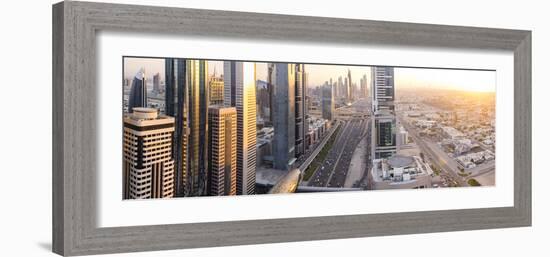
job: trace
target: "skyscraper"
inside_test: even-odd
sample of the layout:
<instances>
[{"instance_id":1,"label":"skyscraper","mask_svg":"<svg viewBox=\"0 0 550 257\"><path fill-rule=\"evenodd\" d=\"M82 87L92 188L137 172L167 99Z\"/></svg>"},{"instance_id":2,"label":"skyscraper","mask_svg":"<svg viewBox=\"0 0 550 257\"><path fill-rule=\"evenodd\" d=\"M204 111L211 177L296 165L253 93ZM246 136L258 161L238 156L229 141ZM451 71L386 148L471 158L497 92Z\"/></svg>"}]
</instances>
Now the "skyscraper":
<instances>
[{"instance_id":1,"label":"skyscraper","mask_svg":"<svg viewBox=\"0 0 550 257\"><path fill-rule=\"evenodd\" d=\"M309 119L308 109L309 111L308 104L308 97L307 99L308 85L309 75L306 70L304 65L303 64L303 68L302 77L303 75L302 84L303 84L302 97L303 122L304 124L302 137L304 142L304 151L308 149L309 148L309 144L307 143L306 136L308 134L309 130L309 124L308 117Z\"/></svg>"},{"instance_id":2,"label":"skyscraper","mask_svg":"<svg viewBox=\"0 0 550 257\"><path fill-rule=\"evenodd\" d=\"M176 161L176 186L178 196L193 196L206 194L208 151L207 147L208 143L207 138L207 111L209 100L207 88L208 78L207 61L203 60L169 59L165 60L166 83L166 114L175 117L176 123L176 134L175 145L173 153Z\"/></svg>"},{"instance_id":3,"label":"skyscraper","mask_svg":"<svg viewBox=\"0 0 550 257\"><path fill-rule=\"evenodd\" d=\"M208 195L236 195L237 191L237 141L237 112L235 107L211 106L208 110L208 122L209 126L208 137L209 144L208 146L209 166L207 189Z\"/></svg>"},{"instance_id":4,"label":"skyscraper","mask_svg":"<svg viewBox=\"0 0 550 257\"><path fill-rule=\"evenodd\" d=\"M304 142L305 144L305 122L306 124L305 115L305 103L304 99L305 93L304 91L305 87L303 83L304 81L304 64L295 64L295 86L294 84L295 93L294 99L295 105L295 154L297 158L301 156L305 151Z\"/></svg>"},{"instance_id":5,"label":"skyscraper","mask_svg":"<svg viewBox=\"0 0 550 257\"><path fill-rule=\"evenodd\" d=\"M224 82L223 78L219 77L216 77L215 75L210 78L208 92L209 90L209 104L212 105L222 105L224 100Z\"/></svg>"},{"instance_id":6,"label":"skyscraper","mask_svg":"<svg viewBox=\"0 0 550 257\"><path fill-rule=\"evenodd\" d=\"M257 153L256 150L256 117L257 113L256 106L256 64L252 62L224 61L224 106L229 107L236 107L237 115L237 194L242 195L251 194L255 194L256 172Z\"/></svg>"},{"instance_id":7,"label":"skyscraper","mask_svg":"<svg viewBox=\"0 0 550 257\"><path fill-rule=\"evenodd\" d=\"M130 85L130 79L129 78L125 78L123 84L124 87L129 87Z\"/></svg>"},{"instance_id":8,"label":"skyscraper","mask_svg":"<svg viewBox=\"0 0 550 257\"><path fill-rule=\"evenodd\" d=\"M335 99L341 96L342 95L341 93L344 86L343 80L341 75L338 77L337 86L333 89L334 91L334 97Z\"/></svg>"},{"instance_id":9,"label":"skyscraper","mask_svg":"<svg viewBox=\"0 0 550 257\"><path fill-rule=\"evenodd\" d=\"M274 137L272 143L273 151L273 167L277 169L286 170L292 167L296 159L295 154L295 88L294 90L296 71L295 64L281 63L270 63L268 65L271 70L270 83L273 87L272 102L273 111L272 118L274 129Z\"/></svg>"},{"instance_id":10,"label":"skyscraper","mask_svg":"<svg viewBox=\"0 0 550 257\"><path fill-rule=\"evenodd\" d=\"M346 77L344 77L344 82L342 90L342 95L341 93L340 99L343 99L345 103L347 103L348 91L349 88L348 83L348 78Z\"/></svg>"},{"instance_id":11,"label":"skyscraper","mask_svg":"<svg viewBox=\"0 0 550 257\"><path fill-rule=\"evenodd\" d=\"M204 195L206 192L206 181L208 157L207 154L207 113L208 97L207 90L208 72L207 61L203 60L186 60L186 72L188 100L188 117L189 127L188 150L188 184L191 196Z\"/></svg>"},{"instance_id":12,"label":"skyscraper","mask_svg":"<svg viewBox=\"0 0 550 257\"><path fill-rule=\"evenodd\" d=\"M269 65L268 63L267 68L267 80L269 99L269 124L273 124L273 109L274 111L273 104L273 93L274 87L272 83L273 82L272 79L274 69L274 65Z\"/></svg>"},{"instance_id":13,"label":"skyscraper","mask_svg":"<svg viewBox=\"0 0 550 257\"><path fill-rule=\"evenodd\" d=\"M147 107L147 92L145 74L144 70L140 69L134 78L132 84L130 92L129 99L128 112L131 113L133 112L133 108L140 107Z\"/></svg>"},{"instance_id":14,"label":"skyscraper","mask_svg":"<svg viewBox=\"0 0 550 257\"><path fill-rule=\"evenodd\" d=\"M188 140L188 103L186 71L187 64L185 59L173 59L169 58L165 60L165 97L166 115L170 116L175 118L175 135L173 141L172 155L175 162L175 179L176 195L180 197L189 195L190 191L188 185L188 160L187 156Z\"/></svg>"},{"instance_id":15,"label":"skyscraper","mask_svg":"<svg viewBox=\"0 0 550 257\"><path fill-rule=\"evenodd\" d=\"M351 72L348 68L348 72L347 76L348 80L347 89L346 102L348 103L352 103L353 101L353 85L351 76Z\"/></svg>"},{"instance_id":16,"label":"skyscraper","mask_svg":"<svg viewBox=\"0 0 550 257\"><path fill-rule=\"evenodd\" d=\"M323 119L331 120L333 119L334 111L334 97L333 93L334 93L333 85L326 81L321 90L322 97L321 101L322 115Z\"/></svg>"},{"instance_id":17,"label":"skyscraper","mask_svg":"<svg viewBox=\"0 0 550 257\"><path fill-rule=\"evenodd\" d=\"M394 85L394 71L393 67L371 67L372 80L371 81L371 95L372 99L373 111L377 111L381 109L389 110L393 112L395 108L394 107L395 90Z\"/></svg>"},{"instance_id":18,"label":"skyscraper","mask_svg":"<svg viewBox=\"0 0 550 257\"><path fill-rule=\"evenodd\" d=\"M271 124L270 119L270 93L269 89L270 87L267 81L259 80L257 80L256 85L256 98L257 104L258 114L263 121L267 124Z\"/></svg>"},{"instance_id":19,"label":"skyscraper","mask_svg":"<svg viewBox=\"0 0 550 257\"><path fill-rule=\"evenodd\" d=\"M373 119L372 126L372 151L373 159L387 158L392 156L397 152L396 131L396 122L394 102L395 97L394 78L394 69L391 67L372 67L371 70L372 77L371 84L372 109L373 113L372 118Z\"/></svg>"},{"instance_id":20,"label":"skyscraper","mask_svg":"<svg viewBox=\"0 0 550 257\"><path fill-rule=\"evenodd\" d=\"M272 101L273 105L273 115L272 119L273 123L274 135L272 144L273 148L273 167L277 169L286 170L292 167L296 159L295 135L296 131L296 110L295 112L296 105L295 100L296 72L296 65L285 63L270 63L268 65L272 71L269 79L270 83L273 87Z\"/></svg>"},{"instance_id":21,"label":"skyscraper","mask_svg":"<svg viewBox=\"0 0 550 257\"><path fill-rule=\"evenodd\" d=\"M363 97L368 97L367 77L367 76L365 73L362 78L360 80L360 96Z\"/></svg>"},{"instance_id":22,"label":"skyscraper","mask_svg":"<svg viewBox=\"0 0 550 257\"><path fill-rule=\"evenodd\" d=\"M174 118L165 116L159 116L156 109L149 108L135 107L133 113L124 117L123 125L124 129L123 156L123 177L124 199L168 198L175 196L174 175L174 161L172 157L172 143L174 131Z\"/></svg>"},{"instance_id":23,"label":"skyscraper","mask_svg":"<svg viewBox=\"0 0 550 257\"><path fill-rule=\"evenodd\" d=\"M162 89L161 91L160 84L160 73L158 73L153 76L153 91L157 94L161 93Z\"/></svg>"}]
</instances>

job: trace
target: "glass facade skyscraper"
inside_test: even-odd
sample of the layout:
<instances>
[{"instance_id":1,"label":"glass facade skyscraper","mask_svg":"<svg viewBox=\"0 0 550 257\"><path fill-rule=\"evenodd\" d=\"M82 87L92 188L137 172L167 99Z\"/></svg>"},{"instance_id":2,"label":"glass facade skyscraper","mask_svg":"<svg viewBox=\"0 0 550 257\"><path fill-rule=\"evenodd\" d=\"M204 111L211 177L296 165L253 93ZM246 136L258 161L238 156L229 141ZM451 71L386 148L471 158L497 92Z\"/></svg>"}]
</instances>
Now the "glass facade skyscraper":
<instances>
[{"instance_id":1,"label":"glass facade skyscraper","mask_svg":"<svg viewBox=\"0 0 550 257\"><path fill-rule=\"evenodd\" d=\"M203 60L187 60L186 69L186 73L188 101L188 121L189 125L188 146L188 184L191 196L204 195L206 192L206 180L208 159L207 158L207 111L208 97L207 92L208 70L207 61Z\"/></svg>"},{"instance_id":2,"label":"glass facade skyscraper","mask_svg":"<svg viewBox=\"0 0 550 257\"><path fill-rule=\"evenodd\" d=\"M166 115L170 116L175 118L175 134L173 140L172 154L175 162L175 183L177 196L185 196L189 195L187 164L188 138L188 107L187 92L186 87L187 83L186 78L186 68L187 64L185 59L173 59L169 58L165 60L165 103Z\"/></svg>"},{"instance_id":3,"label":"glass facade skyscraper","mask_svg":"<svg viewBox=\"0 0 550 257\"><path fill-rule=\"evenodd\" d=\"M251 62L224 61L224 106L229 107L235 107L237 112L237 194L242 195L255 194L256 172L257 153L256 144L256 118L257 114L256 103L256 64Z\"/></svg>"},{"instance_id":4,"label":"glass facade skyscraper","mask_svg":"<svg viewBox=\"0 0 550 257\"><path fill-rule=\"evenodd\" d=\"M334 91L333 85L328 82L325 82L325 83L321 89L321 102L322 118L331 121L334 117Z\"/></svg>"},{"instance_id":5,"label":"glass facade skyscraper","mask_svg":"<svg viewBox=\"0 0 550 257\"><path fill-rule=\"evenodd\" d=\"M140 107L147 107L147 91L146 84L145 73L142 68L134 77L132 83L129 98L128 112L131 113L133 112L133 108Z\"/></svg>"},{"instance_id":6,"label":"glass facade skyscraper","mask_svg":"<svg viewBox=\"0 0 550 257\"><path fill-rule=\"evenodd\" d=\"M388 158L397 153L396 132L396 122L394 101L395 99L394 76L394 69L391 67L372 67L371 70L372 78L371 83L372 109L373 113L372 118L372 138L372 159Z\"/></svg>"},{"instance_id":7,"label":"glass facade skyscraper","mask_svg":"<svg viewBox=\"0 0 550 257\"><path fill-rule=\"evenodd\" d=\"M294 85L295 92L295 99L294 97L295 105L295 153L296 157L300 157L305 151L305 122L306 124L305 115L305 98L304 73L305 73L303 64L295 64L295 87Z\"/></svg>"},{"instance_id":8,"label":"glass facade skyscraper","mask_svg":"<svg viewBox=\"0 0 550 257\"><path fill-rule=\"evenodd\" d=\"M272 144L273 150L273 167L276 169L287 170L291 168L296 159L295 148L295 91L296 71L295 64L281 63L270 63L271 75L268 79L273 87L272 102L273 111L272 112L272 119L274 130L274 136Z\"/></svg>"}]
</instances>

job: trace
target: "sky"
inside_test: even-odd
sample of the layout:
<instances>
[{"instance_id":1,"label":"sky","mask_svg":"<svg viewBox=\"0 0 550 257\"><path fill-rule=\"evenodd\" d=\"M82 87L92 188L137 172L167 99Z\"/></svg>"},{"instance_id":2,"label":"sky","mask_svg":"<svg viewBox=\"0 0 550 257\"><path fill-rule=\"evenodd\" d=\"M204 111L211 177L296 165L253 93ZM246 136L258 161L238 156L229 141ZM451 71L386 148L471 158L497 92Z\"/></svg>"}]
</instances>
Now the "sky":
<instances>
[{"instance_id":1,"label":"sky","mask_svg":"<svg viewBox=\"0 0 550 257\"><path fill-rule=\"evenodd\" d=\"M394 72L396 88L425 88L447 89L474 92L494 92L496 89L496 71L442 69L415 68L395 68ZM370 66L362 66L330 65L306 64L305 69L309 74L309 80L308 87L314 87L319 86L332 78L334 83L339 76L346 77L348 69L351 71L352 82L359 86L359 80L365 73L370 81ZM124 58L124 74L125 78L133 78L136 73L144 67L146 76L149 80L156 72L160 73L161 80L164 80L164 59L156 58ZM209 75L215 72L219 75L223 73L223 61L209 61ZM267 67L266 63L257 63L257 79L266 81Z\"/></svg>"}]
</instances>

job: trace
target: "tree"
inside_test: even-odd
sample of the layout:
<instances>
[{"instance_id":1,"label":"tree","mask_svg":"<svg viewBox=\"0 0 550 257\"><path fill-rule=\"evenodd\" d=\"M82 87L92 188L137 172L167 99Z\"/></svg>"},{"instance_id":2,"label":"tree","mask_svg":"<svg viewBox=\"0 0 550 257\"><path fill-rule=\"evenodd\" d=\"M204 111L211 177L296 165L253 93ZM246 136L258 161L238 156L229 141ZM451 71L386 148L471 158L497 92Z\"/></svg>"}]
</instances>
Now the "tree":
<instances>
[{"instance_id":1,"label":"tree","mask_svg":"<svg viewBox=\"0 0 550 257\"><path fill-rule=\"evenodd\" d=\"M469 185L472 186L481 186L481 185L477 180L473 179L469 179L468 182Z\"/></svg>"}]
</instances>

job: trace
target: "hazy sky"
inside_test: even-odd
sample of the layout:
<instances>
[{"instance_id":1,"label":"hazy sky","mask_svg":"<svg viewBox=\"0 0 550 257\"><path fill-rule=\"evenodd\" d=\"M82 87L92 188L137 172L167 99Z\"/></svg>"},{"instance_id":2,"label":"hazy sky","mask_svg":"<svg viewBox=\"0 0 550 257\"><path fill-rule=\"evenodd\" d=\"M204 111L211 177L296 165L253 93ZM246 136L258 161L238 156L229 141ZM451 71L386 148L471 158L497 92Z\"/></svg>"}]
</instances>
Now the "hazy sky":
<instances>
[{"instance_id":1,"label":"hazy sky","mask_svg":"<svg viewBox=\"0 0 550 257\"><path fill-rule=\"evenodd\" d=\"M437 69L415 68L395 68L394 74L396 88L413 88L417 87L426 88L454 89L467 91L486 92L494 92L496 88L496 73L492 71L459 70ZM309 75L309 81L308 86L313 87L321 85L332 77L334 83L339 76L346 77L348 69L351 71L352 81L359 86L359 80L366 73L370 83L370 67L366 66L324 65L306 64L305 68ZM146 77L150 79L157 71L161 76L161 80L164 80L164 59L146 58L124 58L124 74L125 78L132 78L141 68L145 69ZM215 70L218 75L223 73L223 61L209 61L209 73L213 74ZM257 79L266 80L267 68L266 63L257 63Z\"/></svg>"}]
</instances>

